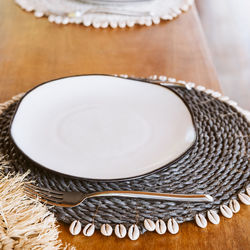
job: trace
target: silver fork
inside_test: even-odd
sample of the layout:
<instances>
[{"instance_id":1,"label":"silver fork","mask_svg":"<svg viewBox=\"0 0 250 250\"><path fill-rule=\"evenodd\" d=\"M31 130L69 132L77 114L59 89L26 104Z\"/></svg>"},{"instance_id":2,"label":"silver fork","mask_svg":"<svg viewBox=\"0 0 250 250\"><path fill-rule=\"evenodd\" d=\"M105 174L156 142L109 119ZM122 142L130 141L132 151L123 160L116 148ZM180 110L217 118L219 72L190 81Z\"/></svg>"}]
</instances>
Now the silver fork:
<instances>
[{"instance_id":1,"label":"silver fork","mask_svg":"<svg viewBox=\"0 0 250 250\"><path fill-rule=\"evenodd\" d=\"M156 193L154 192L132 191L107 191L97 192L86 194L79 192L69 192L57 191L46 188L38 187L31 184L26 184L24 188L26 195L32 198L38 198L42 201L46 203L54 206L67 207L73 207L77 206L87 199L97 197L124 197L133 198L150 199L183 202L213 202L213 198L209 195L205 194L188 194L190 195L182 194Z\"/></svg>"}]
</instances>

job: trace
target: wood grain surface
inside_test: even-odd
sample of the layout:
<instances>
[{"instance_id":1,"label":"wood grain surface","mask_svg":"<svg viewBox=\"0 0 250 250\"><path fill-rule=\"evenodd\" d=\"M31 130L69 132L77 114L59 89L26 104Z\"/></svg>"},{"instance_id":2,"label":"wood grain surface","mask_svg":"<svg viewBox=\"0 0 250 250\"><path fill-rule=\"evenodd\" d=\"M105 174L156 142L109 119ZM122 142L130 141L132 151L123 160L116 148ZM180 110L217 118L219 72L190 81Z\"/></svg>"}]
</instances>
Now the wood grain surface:
<instances>
[{"instance_id":1,"label":"wood grain surface","mask_svg":"<svg viewBox=\"0 0 250 250\"><path fill-rule=\"evenodd\" d=\"M0 101L4 101L15 94L29 89L39 83L56 78L65 76L92 73L123 74L131 74L139 76L148 76L152 74L166 74L177 79L193 81L218 90L218 81L206 47L197 14L195 8L175 20L150 27L139 26L125 29L96 29L79 25L58 25L51 23L45 18L37 19L33 15L22 10L13 1L5 0L0 0L0 80L1 92Z\"/></svg>"},{"instance_id":2,"label":"wood grain surface","mask_svg":"<svg viewBox=\"0 0 250 250\"><path fill-rule=\"evenodd\" d=\"M36 19L33 14L24 12L11 0L0 0L0 102L6 101L14 95L27 90L42 82L64 76L94 73L117 74L127 74L139 76L148 76L153 74L166 75L184 80L193 81L197 83L216 90L220 90L217 78L207 47L195 7L175 20L150 27L137 26L133 28L123 29L96 29L79 25L70 25L64 26L49 23L46 18ZM165 234L161 236L154 233L146 233L134 242L127 238L121 240L113 236L108 238L103 236L97 231L93 237L88 238L81 235L73 237L69 234L67 225L60 224L60 238L65 242L70 243L78 249L206 249L249 249L249 240L250 228L248 218L250 214L250 209L243 205L241 211L230 220L221 218L221 224L216 226L209 224L206 229L200 229L193 223L185 223L180 226L180 232L176 235Z\"/></svg>"}]
</instances>

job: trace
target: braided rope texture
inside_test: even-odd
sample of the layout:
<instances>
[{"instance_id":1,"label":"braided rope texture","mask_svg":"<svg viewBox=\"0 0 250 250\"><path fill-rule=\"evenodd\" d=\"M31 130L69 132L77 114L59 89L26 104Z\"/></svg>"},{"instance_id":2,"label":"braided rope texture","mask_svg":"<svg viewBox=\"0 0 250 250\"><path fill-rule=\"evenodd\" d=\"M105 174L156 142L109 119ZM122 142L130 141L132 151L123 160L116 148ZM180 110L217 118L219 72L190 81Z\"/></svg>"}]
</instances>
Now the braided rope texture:
<instances>
[{"instance_id":1,"label":"braided rope texture","mask_svg":"<svg viewBox=\"0 0 250 250\"><path fill-rule=\"evenodd\" d=\"M78 206L73 208L67 208L55 207L51 208L59 221L70 223L74 220L78 220L83 224L94 222L98 230L103 223L108 223L113 226L121 223L127 226L136 223L144 232L143 223L144 219L148 218L154 220L161 219L165 221L174 217L178 223L193 220L197 213L205 214L207 210L212 209L219 211L220 204L228 204L231 198L236 198L238 193L244 189L250 182L250 169L249 165L250 147L250 125L244 116L233 107L205 92L194 89L189 90L183 87L170 87L184 99L192 112L197 131L197 140L193 148L185 154L176 162L149 175L132 180L108 182L98 182L75 179L52 173L36 166L23 156L15 147L9 135L10 122L18 102L16 99L6 104L0 115L0 153L5 155L5 160L10 161L10 167L5 169L6 174L10 171L18 171L23 173L30 169L30 179L34 180L41 186L60 191L79 191L86 193L109 190L132 190L188 194L193 193L206 193L212 195L216 201L212 203L184 203L126 198L94 198L88 199Z\"/></svg>"}]
</instances>

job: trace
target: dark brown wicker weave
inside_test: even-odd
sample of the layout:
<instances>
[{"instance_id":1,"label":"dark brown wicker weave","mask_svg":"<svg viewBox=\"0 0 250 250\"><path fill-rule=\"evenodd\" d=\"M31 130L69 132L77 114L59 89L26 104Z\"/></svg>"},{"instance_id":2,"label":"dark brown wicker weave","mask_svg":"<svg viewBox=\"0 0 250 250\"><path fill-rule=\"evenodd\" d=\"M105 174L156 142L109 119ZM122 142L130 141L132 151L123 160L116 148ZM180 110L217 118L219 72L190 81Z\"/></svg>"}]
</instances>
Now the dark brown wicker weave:
<instances>
[{"instance_id":1,"label":"dark brown wicker weave","mask_svg":"<svg viewBox=\"0 0 250 250\"><path fill-rule=\"evenodd\" d=\"M17 100L7 106L0 115L0 149L6 160L10 161L11 168L5 169L6 173L13 170L23 173L30 169L30 178L42 186L57 190L90 192L108 190L137 190L180 193L206 193L212 195L215 199L214 203L179 203L163 201L157 201L127 198L93 198L86 201L76 208L62 208L56 207L52 208L59 220L68 223L76 219L86 224L94 220L96 227L100 228L101 224L106 223L113 225L119 223L126 225L137 223L143 232L143 222L145 218L166 220L173 216L179 223L192 220L197 213L203 213L212 208L218 211L219 205L226 204L250 183L250 170L249 163L250 143L249 139L250 133L250 125L244 116L233 107L203 92L195 89L189 90L183 87L170 87L175 91L186 101L193 113L198 135L198 139L191 151L187 153L177 162L169 166L147 176L132 180L112 182L99 182L79 180L61 176L37 167L26 159L15 147L9 136L9 125L17 104Z\"/></svg>"}]
</instances>

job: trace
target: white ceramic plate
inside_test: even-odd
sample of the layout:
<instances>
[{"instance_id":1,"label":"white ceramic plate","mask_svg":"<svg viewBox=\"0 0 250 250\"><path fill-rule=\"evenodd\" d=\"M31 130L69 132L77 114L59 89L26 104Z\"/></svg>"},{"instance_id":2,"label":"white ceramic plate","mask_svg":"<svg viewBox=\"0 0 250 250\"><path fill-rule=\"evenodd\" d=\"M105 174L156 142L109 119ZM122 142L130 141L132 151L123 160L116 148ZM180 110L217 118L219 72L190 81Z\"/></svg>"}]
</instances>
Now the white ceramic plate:
<instances>
[{"instance_id":1,"label":"white ceramic plate","mask_svg":"<svg viewBox=\"0 0 250 250\"><path fill-rule=\"evenodd\" d=\"M158 169L178 158L192 146L196 137L195 130L190 112L182 100L172 91L167 88L150 83L104 75L87 75L59 79L40 85L27 93L21 101L11 124L11 136L16 145L27 157L48 169L64 174L80 178L108 180L130 178L146 174Z\"/></svg>"}]
</instances>

